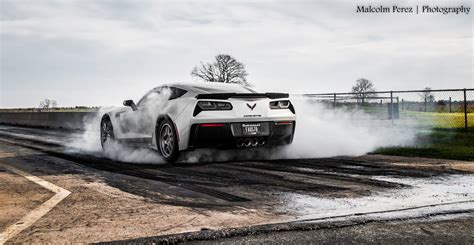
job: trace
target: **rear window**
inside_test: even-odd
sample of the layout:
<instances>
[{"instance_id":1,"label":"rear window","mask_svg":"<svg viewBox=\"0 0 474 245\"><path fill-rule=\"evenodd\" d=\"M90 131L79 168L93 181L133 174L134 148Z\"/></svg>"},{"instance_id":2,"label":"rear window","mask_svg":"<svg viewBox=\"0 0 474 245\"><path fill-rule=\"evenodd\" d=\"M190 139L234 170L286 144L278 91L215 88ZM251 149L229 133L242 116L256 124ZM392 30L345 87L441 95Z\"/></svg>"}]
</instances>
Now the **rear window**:
<instances>
[{"instance_id":1,"label":"rear window","mask_svg":"<svg viewBox=\"0 0 474 245\"><path fill-rule=\"evenodd\" d=\"M219 88L217 84L216 88L204 87L197 86L193 86L194 88L205 91L211 93L257 93L253 90L245 87L234 85L236 86L226 86L225 88L221 87L220 86Z\"/></svg>"}]
</instances>

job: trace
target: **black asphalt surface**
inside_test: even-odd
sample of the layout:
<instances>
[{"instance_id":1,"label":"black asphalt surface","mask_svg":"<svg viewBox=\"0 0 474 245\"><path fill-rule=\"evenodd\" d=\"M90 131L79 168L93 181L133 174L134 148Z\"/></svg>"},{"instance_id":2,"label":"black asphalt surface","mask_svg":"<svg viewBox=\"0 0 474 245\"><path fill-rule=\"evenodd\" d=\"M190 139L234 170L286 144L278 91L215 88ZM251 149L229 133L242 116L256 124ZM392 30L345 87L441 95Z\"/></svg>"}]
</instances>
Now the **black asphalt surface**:
<instances>
[{"instance_id":1,"label":"black asphalt surface","mask_svg":"<svg viewBox=\"0 0 474 245\"><path fill-rule=\"evenodd\" d=\"M119 241L96 243L100 244L176 244L180 243L197 244L472 244L474 237L471 231L474 226L474 216L454 213L436 214L428 218L422 217L386 220L374 220L362 219L358 221L325 222L319 223L289 223L230 229L226 229L214 231L210 230L172 235L149 237Z\"/></svg>"},{"instance_id":2,"label":"black asphalt surface","mask_svg":"<svg viewBox=\"0 0 474 245\"><path fill-rule=\"evenodd\" d=\"M463 218L443 220L435 220L421 219L397 221L385 222L376 221L336 226L318 227L313 227L301 230L294 229L289 231L284 231L270 232L261 234L244 236L236 236L214 240L186 241L190 244L263 244L267 243L290 244L474 244L474 236L471 231L474 229L474 218L470 218ZM161 240L162 244L167 241ZM151 240L142 242L153 242Z\"/></svg>"}]
</instances>

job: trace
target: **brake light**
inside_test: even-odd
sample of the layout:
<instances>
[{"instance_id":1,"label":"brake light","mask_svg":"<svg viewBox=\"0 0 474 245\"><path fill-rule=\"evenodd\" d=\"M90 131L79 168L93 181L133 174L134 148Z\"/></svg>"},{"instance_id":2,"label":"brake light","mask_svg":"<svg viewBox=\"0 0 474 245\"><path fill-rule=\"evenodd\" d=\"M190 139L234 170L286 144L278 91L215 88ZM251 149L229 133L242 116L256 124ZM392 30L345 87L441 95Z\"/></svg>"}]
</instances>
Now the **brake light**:
<instances>
[{"instance_id":1,"label":"brake light","mask_svg":"<svg viewBox=\"0 0 474 245\"><path fill-rule=\"evenodd\" d=\"M204 127L222 127L226 124L216 123L208 123L206 124L202 124L199 126Z\"/></svg>"},{"instance_id":2,"label":"brake light","mask_svg":"<svg viewBox=\"0 0 474 245\"><path fill-rule=\"evenodd\" d=\"M294 122L289 121L285 121L283 122L275 122L276 125L289 125L293 123Z\"/></svg>"}]
</instances>

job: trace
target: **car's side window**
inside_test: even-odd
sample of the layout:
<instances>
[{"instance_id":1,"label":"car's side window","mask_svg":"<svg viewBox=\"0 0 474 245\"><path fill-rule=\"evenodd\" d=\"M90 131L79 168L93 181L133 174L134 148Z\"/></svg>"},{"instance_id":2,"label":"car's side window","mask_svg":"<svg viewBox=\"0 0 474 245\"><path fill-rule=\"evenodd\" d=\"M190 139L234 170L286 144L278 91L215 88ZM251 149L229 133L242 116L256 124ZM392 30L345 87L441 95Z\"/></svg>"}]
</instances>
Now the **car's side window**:
<instances>
[{"instance_id":1,"label":"car's side window","mask_svg":"<svg viewBox=\"0 0 474 245\"><path fill-rule=\"evenodd\" d=\"M137 105L139 107L145 105L146 103L151 97L161 93L161 88L156 88L150 91L141 98Z\"/></svg>"},{"instance_id":2,"label":"car's side window","mask_svg":"<svg viewBox=\"0 0 474 245\"><path fill-rule=\"evenodd\" d=\"M146 98L148 95L148 93L145 95L138 101L137 106L139 106L143 105L145 100L146 100Z\"/></svg>"},{"instance_id":3,"label":"car's side window","mask_svg":"<svg viewBox=\"0 0 474 245\"><path fill-rule=\"evenodd\" d=\"M138 107L145 105L148 100L152 97L159 95L165 90L169 89L170 91L170 95L169 100L175 99L180 97L187 93L187 91L185 90L173 87L160 87L156 88L147 93L146 95L141 98L137 105Z\"/></svg>"}]
</instances>

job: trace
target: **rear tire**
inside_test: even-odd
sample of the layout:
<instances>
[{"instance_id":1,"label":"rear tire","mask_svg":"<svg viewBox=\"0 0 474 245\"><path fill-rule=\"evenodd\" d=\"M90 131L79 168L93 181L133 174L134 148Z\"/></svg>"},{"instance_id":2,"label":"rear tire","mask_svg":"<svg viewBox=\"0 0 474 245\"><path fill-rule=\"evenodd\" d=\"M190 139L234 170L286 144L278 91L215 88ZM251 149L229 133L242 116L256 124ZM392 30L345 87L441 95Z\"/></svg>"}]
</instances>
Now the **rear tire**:
<instances>
[{"instance_id":1,"label":"rear tire","mask_svg":"<svg viewBox=\"0 0 474 245\"><path fill-rule=\"evenodd\" d=\"M172 162L176 161L179 155L179 150L178 145L177 134L174 127L174 123L169 119L164 119L157 125L156 132L156 138L157 146L158 150L165 161Z\"/></svg>"},{"instance_id":2,"label":"rear tire","mask_svg":"<svg viewBox=\"0 0 474 245\"><path fill-rule=\"evenodd\" d=\"M115 139L114 134L112 122L108 116L106 116L102 118L100 128L100 135L101 145L103 150L106 150Z\"/></svg>"}]
</instances>

